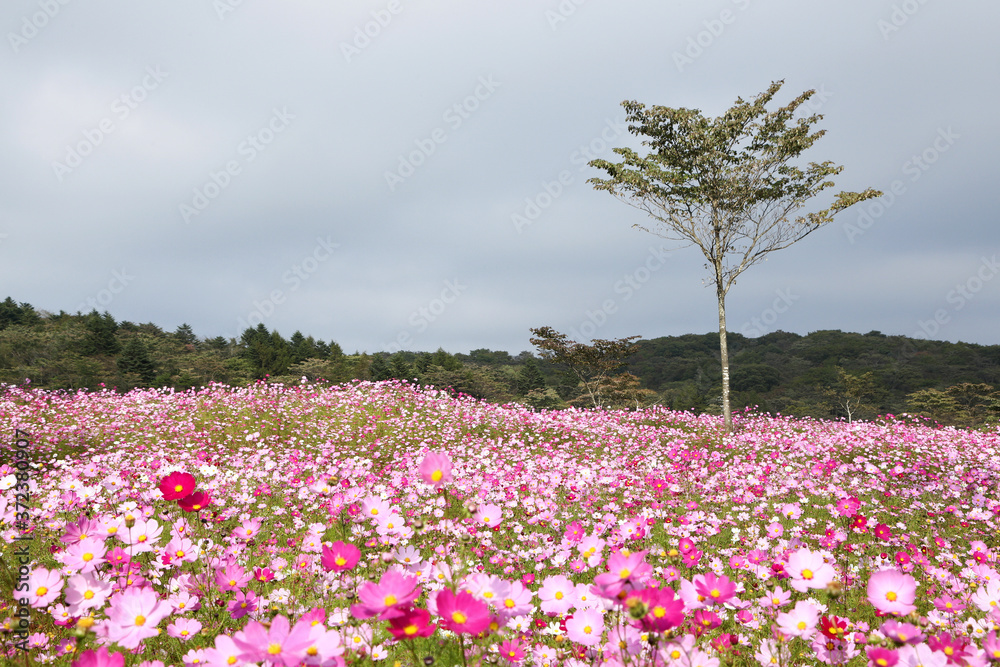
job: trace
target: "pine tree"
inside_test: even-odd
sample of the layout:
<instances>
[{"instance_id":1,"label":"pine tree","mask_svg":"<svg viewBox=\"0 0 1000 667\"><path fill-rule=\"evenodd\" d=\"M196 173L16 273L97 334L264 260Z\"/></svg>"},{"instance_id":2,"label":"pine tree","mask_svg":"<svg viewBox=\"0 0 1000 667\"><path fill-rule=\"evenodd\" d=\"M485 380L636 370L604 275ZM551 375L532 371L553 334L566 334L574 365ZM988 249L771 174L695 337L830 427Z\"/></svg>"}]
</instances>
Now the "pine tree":
<instances>
[{"instance_id":1,"label":"pine tree","mask_svg":"<svg viewBox=\"0 0 1000 667\"><path fill-rule=\"evenodd\" d=\"M144 384L151 384L156 376L156 368L149 354L149 350L139 337L133 337L127 342L117 360L117 366L120 372L124 374L132 373L140 377Z\"/></svg>"}]
</instances>

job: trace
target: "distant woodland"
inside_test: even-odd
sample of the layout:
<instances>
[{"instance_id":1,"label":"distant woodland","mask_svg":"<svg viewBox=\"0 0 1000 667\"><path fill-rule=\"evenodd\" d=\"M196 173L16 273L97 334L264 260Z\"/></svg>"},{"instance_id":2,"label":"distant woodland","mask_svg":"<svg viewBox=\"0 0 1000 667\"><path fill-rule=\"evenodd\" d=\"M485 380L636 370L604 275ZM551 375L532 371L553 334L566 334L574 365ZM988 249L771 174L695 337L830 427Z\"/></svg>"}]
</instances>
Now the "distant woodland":
<instances>
[{"instance_id":1,"label":"distant woodland","mask_svg":"<svg viewBox=\"0 0 1000 667\"><path fill-rule=\"evenodd\" d=\"M257 381L276 382L378 380L397 379L434 386L498 403L518 402L543 410L592 405L578 379L568 370L528 350L516 355L481 348L462 355L445 352L347 353L334 341L322 341L297 331L287 338L261 324L245 330L239 339L201 338L186 323L169 332L154 324L118 321L109 313L49 313L8 298L0 304L0 383L58 390L102 389L125 391L138 387L170 388L181 391L213 383L244 385ZM1000 347L915 339L872 331L864 334L830 330L801 335L779 331L755 338L729 333L734 412L749 410L823 419L864 420L902 414L960 427L996 427L1000 409ZM717 332L636 341L626 365L602 382L602 408L633 409L657 404L676 409L719 413L721 381Z\"/></svg>"}]
</instances>

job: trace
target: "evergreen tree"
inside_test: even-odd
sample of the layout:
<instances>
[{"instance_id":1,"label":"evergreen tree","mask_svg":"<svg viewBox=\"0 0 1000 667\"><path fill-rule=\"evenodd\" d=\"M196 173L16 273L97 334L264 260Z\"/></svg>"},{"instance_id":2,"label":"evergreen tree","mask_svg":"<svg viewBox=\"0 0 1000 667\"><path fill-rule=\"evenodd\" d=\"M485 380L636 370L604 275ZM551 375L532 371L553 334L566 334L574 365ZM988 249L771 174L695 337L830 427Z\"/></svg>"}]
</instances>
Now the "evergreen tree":
<instances>
[{"instance_id":1,"label":"evergreen tree","mask_svg":"<svg viewBox=\"0 0 1000 667\"><path fill-rule=\"evenodd\" d=\"M407 362L406 362L401 353L394 354L390 361L389 368L393 378L408 380L412 379L412 370Z\"/></svg>"},{"instance_id":2,"label":"evergreen tree","mask_svg":"<svg viewBox=\"0 0 1000 667\"><path fill-rule=\"evenodd\" d=\"M82 354L90 356L101 355L113 355L118 353L121 347L116 337L118 326L113 316L106 311L100 315L95 309L84 318L84 324L86 332L82 345Z\"/></svg>"},{"instance_id":3,"label":"evergreen tree","mask_svg":"<svg viewBox=\"0 0 1000 667\"><path fill-rule=\"evenodd\" d=\"M127 342L117 360L117 367L122 374L135 374L147 385L153 382L156 377L156 368L149 354L149 350L140 338L134 337Z\"/></svg>"},{"instance_id":4,"label":"evergreen tree","mask_svg":"<svg viewBox=\"0 0 1000 667\"><path fill-rule=\"evenodd\" d=\"M540 370L537 361L532 357L528 357L522 366L518 374L516 384L518 395L522 396L526 396L533 390L540 390L545 388L545 380Z\"/></svg>"},{"instance_id":5,"label":"evergreen tree","mask_svg":"<svg viewBox=\"0 0 1000 667\"><path fill-rule=\"evenodd\" d=\"M369 369L371 380L376 381L381 381L393 378L392 372L383 355L377 353L373 355Z\"/></svg>"},{"instance_id":6,"label":"evergreen tree","mask_svg":"<svg viewBox=\"0 0 1000 667\"><path fill-rule=\"evenodd\" d=\"M192 328L188 323L184 323L178 327L173 334L173 337L179 342L185 345L195 345L197 342L197 337L194 333Z\"/></svg>"}]
</instances>

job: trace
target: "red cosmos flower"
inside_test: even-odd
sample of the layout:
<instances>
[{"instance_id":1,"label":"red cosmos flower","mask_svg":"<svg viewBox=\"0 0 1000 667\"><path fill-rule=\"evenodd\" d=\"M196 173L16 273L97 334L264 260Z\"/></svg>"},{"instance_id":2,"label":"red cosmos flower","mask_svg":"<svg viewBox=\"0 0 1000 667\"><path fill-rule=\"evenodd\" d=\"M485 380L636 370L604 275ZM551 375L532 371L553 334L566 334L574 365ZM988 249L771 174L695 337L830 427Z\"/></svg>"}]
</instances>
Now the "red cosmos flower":
<instances>
[{"instance_id":1,"label":"red cosmos flower","mask_svg":"<svg viewBox=\"0 0 1000 667\"><path fill-rule=\"evenodd\" d=\"M186 512L197 512L207 507L211 502L211 497L208 492L200 491L196 491L182 498L178 499L178 504L181 509Z\"/></svg>"},{"instance_id":2,"label":"red cosmos flower","mask_svg":"<svg viewBox=\"0 0 1000 667\"><path fill-rule=\"evenodd\" d=\"M847 620L836 616L824 616L820 618L820 629L823 635L832 639L844 639L847 628Z\"/></svg>"},{"instance_id":3,"label":"red cosmos flower","mask_svg":"<svg viewBox=\"0 0 1000 667\"><path fill-rule=\"evenodd\" d=\"M168 475L161 480L159 487L163 495L164 499L169 501L178 500L191 494L195 488L196 480L194 476L188 473L182 472L175 472Z\"/></svg>"}]
</instances>

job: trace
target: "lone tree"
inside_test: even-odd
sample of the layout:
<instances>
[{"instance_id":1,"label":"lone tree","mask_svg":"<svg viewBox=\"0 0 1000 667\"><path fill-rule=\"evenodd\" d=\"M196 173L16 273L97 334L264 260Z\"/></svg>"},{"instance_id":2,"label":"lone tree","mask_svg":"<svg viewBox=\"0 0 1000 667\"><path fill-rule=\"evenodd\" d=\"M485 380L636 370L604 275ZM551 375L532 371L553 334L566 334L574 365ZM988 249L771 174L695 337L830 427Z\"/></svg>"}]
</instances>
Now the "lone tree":
<instances>
[{"instance_id":1,"label":"lone tree","mask_svg":"<svg viewBox=\"0 0 1000 667\"><path fill-rule=\"evenodd\" d=\"M623 161L592 160L590 166L607 171L608 178L593 178L588 181L655 219L654 229L633 225L667 239L686 242L700 248L707 260L718 303L722 382L722 405L727 432L732 430L725 309L725 297L739 275L773 251L785 248L832 220L834 215L854 204L883 194L875 190L838 193L827 209L797 215L811 198L835 184L829 179L844 169L828 161L797 167L792 161L826 133L810 130L823 116L817 114L795 120L795 111L815 93L810 89L785 106L769 112L766 107L784 83L778 80L750 103L738 97L734 106L718 118L705 118L699 110L644 105L634 101L623 101L631 133L645 137L641 144L651 150L645 157L629 148L614 148Z\"/></svg>"},{"instance_id":2,"label":"lone tree","mask_svg":"<svg viewBox=\"0 0 1000 667\"><path fill-rule=\"evenodd\" d=\"M604 402L603 391L608 380L614 372L626 365L628 359L635 351L635 345L631 341L641 336L634 336L613 340L594 339L590 345L568 340L566 335L546 326L529 329L536 337L530 339L531 343L538 348L542 359L558 364L563 364L580 382L593 408L600 408Z\"/></svg>"}]
</instances>

